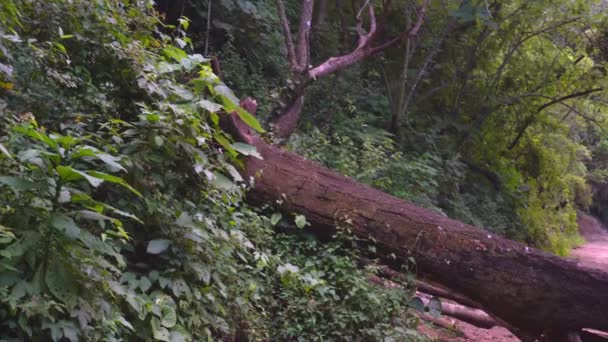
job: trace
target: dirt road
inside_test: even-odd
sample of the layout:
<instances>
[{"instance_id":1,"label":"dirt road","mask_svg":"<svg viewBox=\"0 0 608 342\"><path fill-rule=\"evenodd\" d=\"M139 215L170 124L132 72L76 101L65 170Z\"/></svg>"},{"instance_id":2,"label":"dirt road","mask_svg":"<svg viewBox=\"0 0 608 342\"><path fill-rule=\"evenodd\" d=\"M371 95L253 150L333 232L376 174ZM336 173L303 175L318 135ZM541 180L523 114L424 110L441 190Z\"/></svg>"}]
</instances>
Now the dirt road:
<instances>
[{"instance_id":1,"label":"dirt road","mask_svg":"<svg viewBox=\"0 0 608 342\"><path fill-rule=\"evenodd\" d=\"M583 214L579 214L579 228L581 233L587 242L580 247L573 250L570 257L577 258L582 265L603 270L608 271L608 231L605 230L597 219L591 216Z\"/></svg>"}]
</instances>

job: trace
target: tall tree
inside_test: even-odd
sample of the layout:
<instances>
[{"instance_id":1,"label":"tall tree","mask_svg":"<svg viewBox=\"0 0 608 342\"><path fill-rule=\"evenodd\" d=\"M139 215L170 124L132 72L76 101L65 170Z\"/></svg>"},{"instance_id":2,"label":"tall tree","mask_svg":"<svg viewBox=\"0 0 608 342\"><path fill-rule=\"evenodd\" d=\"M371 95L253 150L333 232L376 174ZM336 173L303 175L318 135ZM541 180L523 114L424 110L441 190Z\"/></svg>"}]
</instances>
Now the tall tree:
<instances>
[{"instance_id":1,"label":"tall tree","mask_svg":"<svg viewBox=\"0 0 608 342\"><path fill-rule=\"evenodd\" d=\"M302 0L298 30L295 42L290 26L283 1L276 0L276 4L284 37L285 48L291 71L291 82L296 85L294 90L285 101L285 105L277 109L270 120L270 124L277 137L283 139L289 137L296 129L303 106L307 87L315 80L339 71L364 60L393 46L418 33L423 24L429 1L425 0L418 10L417 19L414 24L404 30L398 35L391 37L386 36L387 17L391 9L391 0L378 1L366 0L359 9L355 17L358 40L356 47L350 52L346 54L332 57L315 66L311 66L311 50L310 39L312 32L312 26L315 0ZM367 9L368 30L364 30L364 13ZM376 2L380 3L381 14L378 18L376 13Z\"/></svg>"}]
</instances>

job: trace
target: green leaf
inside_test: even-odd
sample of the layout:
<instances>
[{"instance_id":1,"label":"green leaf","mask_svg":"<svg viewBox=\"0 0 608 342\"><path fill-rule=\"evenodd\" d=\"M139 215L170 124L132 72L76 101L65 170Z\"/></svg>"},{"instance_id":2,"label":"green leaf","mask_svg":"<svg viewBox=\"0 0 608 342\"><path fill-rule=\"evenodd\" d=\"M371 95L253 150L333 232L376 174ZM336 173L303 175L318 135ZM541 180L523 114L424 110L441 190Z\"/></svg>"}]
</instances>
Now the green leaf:
<instances>
[{"instance_id":1,"label":"green leaf","mask_svg":"<svg viewBox=\"0 0 608 342\"><path fill-rule=\"evenodd\" d=\"M194 99L194 96L192 92L185 88L177 86L173 86L172 89L173 93L181 98L186 101L190 101Z\"/></svg>"},{"instance_id":2,"label":"green leaf","mask_svg":"<svg viewBox=\"0 0 608 342\"><path fill-rule=\"evenodd\" d=\"M73 275L68 270L69 268L58 258L50 258L45 277L45 283L50 292L57 298L66 304L71 307L75 304L78 297L77 294L77 282Z\"/></svg>"},{"instance_id":3,"label":"green leaf","mask_svg":"<svg viewBox=\"0 0 608 342\"><path fill-rule=\"evenodd\" d=\"M151 288L152 284L150 280L146 277L144 276L143 275L139 281L138 287L144 292L146 292Z\"/></svg>"},{"instance_id":4,"label":"green leaf","mask_svg":"<svg viewBox=\"0 0 608 342\"><path fill-rule=\"evenodd\" d=\"M170 336L169 338L171 342L184 342L189 341L192 339L191 338L186 331L172 331L170 332Z\"/></svg>"},{"instance_id":5,"label":"green leaf","mask_svg":"<svg viewBox=\"0 0 608 342\"><path fill-rule=\"evenodd\" d=\"M160 321L155 317L153 317L150 322L153 334L154 339L156 340L165 341L169 342L169 332L166 328L162 326Z\"/></svg>"},{"instance_id":6,"label":"green leaf","mask_svg":"<svg viewBox=\"0 0 608 342\"><path fill-rule=\"evenodd\" d=\"M223 106L215 102L206 99L202 99L196 103L203 109L212 113L219 111L222 107Z\"/></svg>"},{"instance_id":7,"label":"green leaf","mask_svg":"<svg viewBox=\"0 0 608 342\"><path fill-rule=\"evenodd\" d=\"M0 176L0 183L10 186L15 192L24 191L31 189L34 185L31 181L24 179L15 177L7 176Z\"/></svg>"},{"instance_id":8,"label":"green leaf","mask_svg":"<svg viewBox=\"0 0 608 342\"><path fill-rule=\"evenodd\" d=\"M5 155L11 159L14 159L12 155L4 145L0 144L0 152L1 152Z\"/></svg>"},{"instance_id":9,"label":"green leaf","mask_svg":"<svg viewBox=\"0 0 608 342\"><path fill-rule=\"evenodd\" d=\"M58 151L58 147L57 143L46 134L36 129L30 124L19 126L13 129L18 132L28 136L45 144L53 149Z\"/></svg>"},{"instance_id":10,"label":"green leaf","mask_svg":"<svg viewBox=\"0 0 608 342\"><path fill-rule=\"evenodd\" d=\"M68 237L73 239L77 239L80 235L81 229L76 224L73 219L67 216L60 214L51 217L49 222L51 226L55 228L64 234Z\"/></svg>"},{"instance_id":11,"label":"green leaf","mask_svg":"<svg viewBox=\"0 0 608 342\"><path fill-rule=\"evenodd\" d=\"M119 177L96 171L87 171L88 175L106 181L116 184L120 185L125 188L129 190L136 195L140 197L144 196L138 191L130 185L123 179Z\"/></svg>"},{"instance_id":12,"label":"green leaf","mask_svg":"<svg viewBox=\"0 0 608 342\"><path fill-rule=\"evenodd\" d=\"M220 145L226 149L226 150L231 156L236 158L238 154L234 149L230 143L230 141L225 137L223 132L217 131L219 132L214 133L214 138Z\"/></svg>"},{"instance_id":13,"label":"green leaf","mask_svg":"<svg viewBox=\"0 0 608 342\"><path fill-rule=\"evenodd\" d=\"M246 123L246 124L260 133L264 133L265 131L262 127L259 122L252 114L240 107L239 106L236 110L241 120Z\"/></svg>"},{"instance_id":14,"label":"green leaf","mask_svg":"<svg viewBox=\"0 0 608 342\"><path fill-rule=\"evenodd\" d=\"M50 138L57 142L59 145L65 149L71 148L72 147L81 141L81 139L79 139L73 136L69 135L66 136L58 134L50 134Z\"/></svg>"},{"instance_id":15,"label":"green leaf","mask_svg":"<svg viewBox=\"0 0 608 342\"><path fill-rule=\"evenodd\" d=\"M305 227L306 225L310 225L309 224L306 220L306 217L303 215L296 215L295 219L295 223L297 227L301 229Z\"/></svg>"},{"instance_id":16,"label":"green leaf","mask_svg":"<svg viewBox=\"0 0 608 342\"><path fill-rule=\"evenodd\" d=\"M90 146L79 146L75 148L70 157L73 159L78 159L84 157L95 157L96 154L100 151L94 147Z\"/></svg>"},{"instance_id":17,"label":"green leaf","mask_svg":"<svg viewBox=\"0 0 608 342\"><path fill-rule=\"evenodd\" d=\"M97 187L103 183L103 180L97 177L91 176L81 171L74 169L70 166L58 165L56 169L63 182L70 182L85 179L94 187Z\"/></svg>"},{"instance_id":18,"label":"green leaf","mask_svg":"<svg viewBox=\"0 0 608 342\"><path fill-rule=\"evenodd\" d=\"M178 226L183 227L196 227L196 226L193 221L191 216L186 212L182 212L176 220L175 222Z\"/></svg>"},{"instance_id":19,"label":"green leaf","mask_svg":"<svg viewBox=\"0 0 608 342\"><path fill-rule=\"evenodd\" d=\"M219 173L213 173L214 177L212 181L211 179L211 184L217 188L220 189L229 191L234 190L237 188L236 184L234 183L229 179L223 175Z\"/></svg>"},{"instance_id":20,"label":"green leaf","mask_svg":"<svg viewBox=\"0 0 608 342\"><path fill-rule=\"evenodd\" d=\"M95 156L113 169L113 171L118 170L127 172L126 171L126 169L120 164L117 162L121 159L118 157L103 153L100 153L95 155Z\"/></svg>"},{"instance_id":21,"label":"green leaf","mask_svg":"<svg viewBox=\"0 0 608 342\"><path fill-rule=\"evenodd\" d=\"M126 327L132 331L136 331L135 330L131 323L125 319L122 315L118 315L117 320L122 325L125 327Z\"/></svg>"},{"instance_id":22,"label":"green leaf","mask_svg":"<svg viewBox=\"0 0 608 342\"><path fill-rule=\"evenodd\" d=\"M119 221L113 218L94 211L88 210L81 210L77 212L79 218L90 220L103 221Z\"/></svg>"},{"instance_id":23,"label":"green leaf","mask_svg":"<svg viewBox=\"0 0 608 342\"><path fill-rule=\"evenodd\" d=\"M259 154L255 146L240 142L236 142L231 145L236 151L244 155L249 156L255 157L255 158L263 160L262 156Z\"/></svg>"},{"instance_id":24,"label":"green leaf","mask_svg":"<svg viewBox=\"0 0 608 342\"><path fill-rule=\"evenodd\" d=\"M83 176L75 172L73 168L69 166L60 165L56 167L56 170L58 174L63 182L67 182L79 180L83 178Z\"/></svg>"},{"instance_id":25,"label":"green leaf","mask_svg":"<svg viewBox=\"0 0 608 342\"><path fill-rule=\"evenodd\" d=\"M169 328L171 328L175 326L177 322L177 317L175 309L172 307L167 305L163 305L162 307L161 305L161 318L160 316L162 326Z\"/></svg>"},{"instance_id":26,"label":"green leaf","mask_svg":"<svg viewBox=\"0 0 608 342\"><path fill-rule=\"evenodd\" d=\"M135 220L136 221L143 224L143 221L136 216L130 213L122 211L109 205L105 203L97 202L98 203L103 206L103 208L107 209L118 215Z\"/></svg>"},{"instance_id":27,"label":"green leaf","mask_svg":"<svg viewBox=\"0 0 608 342\"><path fill-rule=\"evenodd\" d=\"M168 248L171 243L171 241L170 240L162 239L157 239L155 240L151 240L148 244L147 249L147 253L150 254L159 254L163 252Z\"/></svg>"},{"instance_id":28,"label":"green leaf","mask_svg":"<svg viewBox=\"0 0 608 342\"><path fill-rule=\"evenodd\" d=\"M280 213L273 213L270 219L271 223L273 226L277 224L281 219L282 218L282 214Z\"/></svg>"},{"instance_id":29,"label":"green leaf","mask_svg":"<svg viewBox=\"0 0 608 342\"><path fill-rule=\"evenodd\" d=\"M219 95L222 100L224 109L229 112L235 110L238 106L239 100L231 89L223 84L221 84L214 87L214 91L216 95Z\"/></svg>"},{"instance_id":30,"label":"green leaf","mask_svg":"<svg viewBox=\"0 0 608 342\"><path fill-rule=\"evenodd\" d=\"M162 51L166 56L171 58L178 62L182 60L183 59L188 57L187 53L180 49L174 46L165 46Z\"/></svg>"},{"instance_id":31,"label":"green leaf","mask_svg":"<svg viewBox=\"0 0 608 342\"><path fill-rule=\"evenodd\" d=\"M229 164L228 164L225 166L228 171L232 177L235 182L240 182L244 181L244 180L241 175L233 165Z\"/></svg>"}]
</instances>

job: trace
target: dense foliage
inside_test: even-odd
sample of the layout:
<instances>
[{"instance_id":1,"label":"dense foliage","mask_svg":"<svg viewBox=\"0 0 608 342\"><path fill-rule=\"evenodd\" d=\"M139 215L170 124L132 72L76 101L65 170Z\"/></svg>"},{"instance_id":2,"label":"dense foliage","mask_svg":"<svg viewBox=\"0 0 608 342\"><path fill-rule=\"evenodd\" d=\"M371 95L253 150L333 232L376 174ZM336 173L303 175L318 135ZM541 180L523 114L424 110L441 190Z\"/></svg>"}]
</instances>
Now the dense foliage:
<instances>
[{"instance_id":1,"label":"dense foliage","mask_svg":"<svg viewBox=\"0 0 608 342\"><path fill-rule=\"evenodd\" d=\"M251 146L233 142L218 126L218 117L234 110L251 126L262 131L257 121L235 105L237 98L212 72L207 59L192 51L192 41L185 33L191 23L184 17L174 26L161 24L151 2L102 0L49 1L9 0L0 4L0 339L9 341L144 340L178 341L225 340L273 340L418 339L409 307L408 289L390 290L371 285L366 278L374 269L360 269L352 240L344 235L325 246L306 235L274 232L273 225L305 226L305 217L264 217L260 208L250 208L243 203L245 184L238 172L240 156L255 154Z\"/></svg>"}]
</instances>

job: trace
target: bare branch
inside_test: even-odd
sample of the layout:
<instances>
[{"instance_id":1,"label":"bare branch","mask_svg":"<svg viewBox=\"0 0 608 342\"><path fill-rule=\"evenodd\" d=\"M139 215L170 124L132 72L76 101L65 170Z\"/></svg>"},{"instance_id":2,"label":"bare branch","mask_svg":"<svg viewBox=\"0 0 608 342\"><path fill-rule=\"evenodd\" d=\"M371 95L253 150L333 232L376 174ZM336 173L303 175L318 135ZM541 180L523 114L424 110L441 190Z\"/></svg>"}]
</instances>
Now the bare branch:
<instances>
[{"instance_id":1,"label":"bare branch","mask_svg":"<svg viewBox=\"0 0 608 342\"><path fill-rule=\"evenodd\" d=\"M561 98L555 98L548 96L531 94L530 96L540 97L546 99L553 100L542 106L547 106L543 108L545 108L549 105L559 104L569 109L568 113L560 120L560 122L564 121L572 112L578 115L587 121L594 124L603 131L606 132L606 130L598 120L592 117L587 114L582 112L564 101L571 98L584 95L589 94L595 91L601 91L603 88L595 88L597 89L592 89L578 93L573 94L565 96Z\"/></svg>"},{"instance_id":2,"label":"bare branch","mask_svg":"<svg viewBox=\"0 0 608 342\"><path fill-rule=\"evenodd\" d=\"M356 19L359 21L363 12L363 11L369 4L370 0L366 0L365 2L358 12L356 16Z\"/></svg>"},{"instance_id":3,"label":"bare branch","mask_svg":"<svg viewBox=\"0 0 608 342\"><path fill-rule=\"evenodd\" d=\"M424 21L426 15L426 11L430 1L429 0L425 0L418 13L417 20L414 26L410 29L403 32L402 34L395 37L380 45L373 48L371 54L374 54L384 50L393 45L407 38L411 38L415 37L418 33Z\"/></svg>"},{"instance_id":4,"label":"bare branch","mask_svg":"<svg viewBox=\"0 0 608 342\"><path fill-rule=\"evenodd\" d=\"M425 0L419 11L418 16L418 18L416 24L408 31L407 36L410 37L416 36L423 23L426 15L426 11L429 4L429 0Z\"/></svg>"},{"instance_id":5,"label":"bare branch","mask_svg":"<svg viewBox=\"0 0 608 342\"><path fill-rule=\"evenodd\" d=\"M392 128L394 129L396 134L399 130L399 120L407 114L408 108L416 92L419 85L426 73L428 68L435 57L435 56L439 51L443 42L450 30L451 25L447 24L442 34L436 42L427 56L421 68L419 68L417 75L404 101L398 111L395 124Z\"/></svg>"},{"instance_id":6,"label":"bare branch","mask_svg":"<svg viewBox=\"0 0 608 342\"><path fill-rule=\"evenodd\" d=\"M285 46L287 51L287 54L291 69L294 71L297 69L297 62L296 58L294 45L292 37L288 20L286 14L284 5L282 0L276 0L276 3L279 14L280 21L284 37Z\"/></svg>"},{"instance_id":7,"label":"bare branch","mask_svg":"<svg viewBox=\"0 0 608 342\"><path fill-rule=\"evenodd\" d=\"M309 49L309 42L312 23L312 19L314 7L314 0L302 0L302 9L300 19L298 34L298 39L296 49L296 56L298 67L298 71L301 72L308 69L310 52Z\"/></svg>"},{"instance_id":8,"label":"bare branch","mask_svg":"<svg viewBox=\"0 0 608 342\"><path fill-rule=\"evenodd\" d=\"M560 104L568 108L574 112L580 115L588 120L592 120L591 118L583 114L578 111L573 107L565 103L566 100L583 96L588 95L595 92L602 91L604 88L594 88L574 93L557 98L554 98L543 95L532 94L528 94L521 97L538 97L551 99L552 100L542 105L537 109L536 113L529 116L524 122L518 133L515 138L508 147L508 150L512 150L516 146L523 136L525 132L534 122L537 114L541 112L545 109L551 106L556 104Z\"/></svg>"},{"instance_id":9,"label":"bare branch","mask_svg":"<svg viewBox=\"0 0 608 342\"><path fill-rule=\"evenodd\" d=\"M573 93L568 95L553 99L553 100L545 104L544 104L537 109L537 113L538 113L547 108L557 103L563 102L564 101L570 99L587 95L596 92L601 91L604 89L600 87L601 88L597 88L589 89L584 91Z\"/></svg>"},{"instance_id":10,"label":"bare branch","mask_svg":"<svg viewBox=\"0 0 608 342\"><path fill-rule=\"evenodd\" d=\"M370 29L368 33L364 35L360 18L357 23L357 30L359 34L359 42L357 48L349 54L336 57L332 57L309 71L308 74L311 78L315 79L345 68L351 65L355 64L368 57L384 50L408 37L415 36L418 32L424 21L426 10L430 1L425 0L422 6L418 12L418 18L416 23L413 27L394 38L387 41L373 48L372 44L378 32L377 21L373 7L373 3L369 5Z\"/></svg>"},{"instance_id":11,"label":"bare branch","mask_svg":"<svg viewBox=\"0 0 608 342\"><path fill-rule=\"evenodd\" d=\"M606 129L602 126L602 124L592 117L587 114L580 111L574 107L564 102L559 101L559 104L569 109L569 113L574 113L578 115L588 122L594 124L601 130L605 133L606 133Z\"/></svg>"},{"instance_id":12,"label":"bare branch","mask_svg":"<svg viewBox=\"0 0 608 342\"><path fill-rule=\"evenodd\" d=\"M381 0L384 7L382 20L378 22L374 9L375 0L366 0L363 6L358 12L356 26L359 39L357 47L351 52L347 54L331 58L313 68L309 69L311 20L313 14L314 0L302 0L302 11L300 19L297 47L290 60L293 74L301 74L296 77L302 91L294 95L288 105L270 120L274 127L273 131L281 138L286 138L292 133L296 126L302 106L305 89L315 79L335 72L357 63L372 55L377 53L409 37L416 35L421 28L430 0L425 0L418 13L418 18L416 24L396 37L375 47L373 45L375 40L386 24L387 10L391 0ZM284 29L288 51L291 37L284 12L281 0L276 0L282 17L281 21ZM369 23L369 29L366 34L364 30L361 16L366 6L368 7Z\"/></svg>"}]
</instances>

